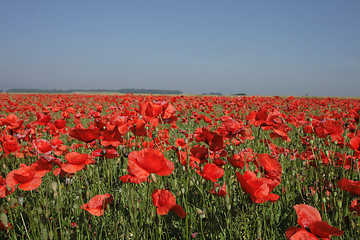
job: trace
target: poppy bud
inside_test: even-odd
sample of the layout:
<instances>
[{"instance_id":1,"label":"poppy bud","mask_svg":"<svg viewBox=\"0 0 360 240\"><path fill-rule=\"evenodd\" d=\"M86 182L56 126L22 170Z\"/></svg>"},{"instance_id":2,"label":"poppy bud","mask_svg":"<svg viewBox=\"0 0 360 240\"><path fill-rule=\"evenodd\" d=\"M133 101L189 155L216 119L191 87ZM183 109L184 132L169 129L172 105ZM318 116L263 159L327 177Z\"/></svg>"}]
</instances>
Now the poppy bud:
<instances>
[{"instance_id":1,"label":"poppy bud","mask_svg":"<svg viewBox=\"0 0 360 240\"><path fill-rule=\"evenodd\" d=\"M41 227L41 239L48 239L48 233L46 228L42 223L40 229Z\"/></svg>"},{"instance_id":2,"label":"poppy bud","mask_svg":"<svg viewBox=\"0 0 360 240\"><path fill-rule=\"evenodd\" d=\"M197 208L195 208L195 211L198 216L199 214L200 219L201 219L205 218L205 214L201 209Z\"/></svg>"},{"instance_id":3,"label":"poppy bud","mask_svg":"<svg viewBox=\"0 0 360 240\"><path fill-rule=\"evenodd\" d=\"M54 231L53 233L52 228L48 233L48 238L51 240L54 238Z\"/></svg>"},{"instance_id":4,"label":"poppy bud","mask_svg":"<svg viewBox=\"0 0 360 240\"><path fill-rule=\"evenodd\" d=\"M341 200L337 200L337 204L340 209L342 208L342 201Z\"/></svg>"},{"instance_id":5,"label":"poppy bud","mask_svg":"<svg viewBox=\"0 0 360 240\"><path fill-rule=\"evenodd\" d=\"M57 190L57 182L53 181L51 184L51 187L55 193Z\"/></svg>"},{"instance_id":6,"label":"poppy bud","mask_svg":"<svg viewBox=\"0 0 360 240\"><path fill-rule=\"evenodd\" d=\"M315 193L314 198L315 202L318 202L319 198L318 199L318 195L319 194Z\"/></svg>"},{"instance_id":7,"label":"poppy bud","mask_svg":"<svg viewBox=\"0 0 360 240\"><path fill-rule=\"evenodd\" d=\"M89 189L87 189L86 192L86 198L89 198L91 193Z\"/></svg>"},{"instance_id":8,"label":"poppy bud","mask_svg":"<svg viewBox=\"0 0 360 240\"><path fill-rule=\"evenodd\" d=\"M229 212L231 208L231 205L230 200L228 195L226 195L225 198L226 206L228 210Z\"/></svg>"},{"instance_id":9,"label":"poppy bud","mask_svg":"<svg viewBox=\"0 0 360 240\"><path fill-rule=\"evenodd\" d=\"M355 229L356 227L356 226L353 220L351 218L350 221L351 228Z\"/></svg>"},{"instance_id":10,"label":"poppy bud","mask_svg":"<svg viewBox=\"0 0 360 240\"><path fill-rule=\"evenodd\" d=\"M4 212L0 214L0 222L1 222L6 226L8 226L8 220L7 216Z\"/></svg>"},{"instance_id":11,"label":"poppy bud","mask_svg":"<svg viewBox=\"0 0 360 240\"><path fill-rule=\"evenodd\" d=\"M261 237L262 233L262 229L261 222L262 221L258 220L257 225L257 239L263 239Z\"/></svg>"},{"instance_id":12,"label":"poppy bud","mask_svg":"<svg viewBox=\"0 0 360 240\"><path fill-rule=\"evenodd\" d=\"M22 206L23 206L24 200L25 199L21 196L19 196L18 199L19 204Z\"/></svg>"},{"instance_id":13,"label":"poppy bud","mask_svg":"<svg viewBox=\"0 0 360 240\"><path fill-rule=\"evenodd\" d=\"M154 174L150 174L151 179L155 184L157 181L157 180Z\"/></svg>"}]
</instances>

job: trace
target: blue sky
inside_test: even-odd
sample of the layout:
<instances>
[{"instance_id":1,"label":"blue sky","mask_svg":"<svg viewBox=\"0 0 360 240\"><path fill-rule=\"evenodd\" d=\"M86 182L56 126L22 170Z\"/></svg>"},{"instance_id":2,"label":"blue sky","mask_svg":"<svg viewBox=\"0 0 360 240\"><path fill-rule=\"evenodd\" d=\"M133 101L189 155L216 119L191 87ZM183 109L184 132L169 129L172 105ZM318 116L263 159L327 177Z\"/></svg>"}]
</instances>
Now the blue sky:
<instances>
[{"instance_id":1,"label":"blue sky","mask_svg":"<svg viewBox=\"0 0 360 240\"><path fill-rule=\"evenodd\" d=\"M249 95L277 95L360 96L360 1L356 0L296 0L252 1L188 0L116 1L66 0L62 1L16 0L1 0L0 5L0 89L21 88L70 89L99 89L144 88L179 90L188 93L220 92L224 94L245 93Z\"/></svg>"}]
</instances>

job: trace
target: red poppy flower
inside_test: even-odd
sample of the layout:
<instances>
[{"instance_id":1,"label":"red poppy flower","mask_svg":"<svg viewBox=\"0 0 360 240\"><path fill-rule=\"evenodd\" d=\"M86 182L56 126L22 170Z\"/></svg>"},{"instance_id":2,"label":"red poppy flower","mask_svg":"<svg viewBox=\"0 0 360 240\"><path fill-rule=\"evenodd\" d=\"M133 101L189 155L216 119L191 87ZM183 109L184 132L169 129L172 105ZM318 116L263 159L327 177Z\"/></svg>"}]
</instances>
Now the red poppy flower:
<instances>
[{"instance_id":1,"label":"red poppy flower","mask_svg":"<svg viewBox=\"0 0 360 240\"><path fill-rule=\"evenodd\" d=\"M277 160L268 154L266 153L262 153L264 154L258 154L258 156L259 166L263 168L265 172L265 177L274 180L281 181L282 169L282 167L278 160Z\"/></svg>"},{"instance_id":2,"label":"red poppy flower","mask_svg":"<svg viewBox=\"0 0 360 240\"><path fill-rule=\"evenodd\" d=\"M101 145L106 147L110 146L117 147L121 144L122 138L121 134L118 130L118 128L113 127L113 129L112 130L106 129L103 132L103 137L105 139L101 141ZM111 126L113 125L108 125Z\"/></svg>"},{"instance_id":3,"label":"red poppy flower","mask_svg":"<svg viewBox=\"0 0 360 240\"><path fill-rule=\"evenodd\" d=\"M250 123L255 125L256 126L260 126L265 130L271 129L274 124L274 120L280 115L280 112L277 110L273 110L269 113L267 113L268 107L264 106L257 111L251 111L247 117L246 118Z\"/></svg>"},{"instance_id":4,"label":"red poppy flower","mask_svg":"<svg viewBox=\"0 0 360 240\"><path fill-rule=\"evenodd\" d=\"M235 120L229 116L223 116L219 119L221 119L223 128L224 128L226 136L229 137L234 137L238 134L241 134L245 132L243 124Z\"/></svg>"},{"instance_id":5,"label":"red poppy flower","mask_svg":"<svg viewBox=\"0 0 360 240\"><path fill-rule=\"evenodd\" d=\"M198 174L200 174L205 180L211 180L209 181L217 182L217 179L221 178L224 174L225 173L224 170L220 167L213 163L207 163L203 168L202 172Z\"/></svg>"},{"instance_id":6,"label":"red poppy flower","mask_svg":"<svg viewBox=\"0 0 360 240\"><path fill-rule=\"evenodd\" d=\"M78 224L74 222L71 222L71 227L76 228L78 228Z\"/></svg>"},{"instance_id":7,"label":"red poppy flower","mask_svg":"<svg viewBox=\"0 0 360 240\"><path fill-rule=\"evenodd\" d=\"M139 178L134 175L131 171L129 167L127 167L127 170L129 174L119 177L120 180L125 183L129 182L132 183L138 184L143 182L147 180L147 178Z\"/></svg>"},{"instance_id":8,"label":"red poppy flower","mask_svg":"<svg viewBox=\"0 0 360 240\"><path fill-rule=\"evenodd\" d=\"M92 198L89 202L82 205L81 208L87 211L92 215L98 216L102 216L104 212L104 210L109 202L110 204L113 198L109 193L107 193L103 195L97 195Z\"/></svg>"},{"instance_id":9,"label":"red poppy flower","mask_svg":"<svg viewBox=\"0 0 360 240\"><path fill-rule=\"evenodd\" d=\"M44 125L48 123L51 119L51 116L47 114L44 114L40 112L37 112L36 115L37 119L36 123L41 124L39 125Z\"/></svg>"},{"instance_id":10,"label":"red poppy flower","mask_svg":"<svg viewBox=\"0 0 360 240\"><path fill-rule=\"evenodd\" d=\"M296 211L298 218L298 223L302 228L294 227L288 228L286 231L286 235L287 239L293 240L312 239L318 240L319 239L331 239L331 235L337 236L341 236L344 232L336 228L331 226L327 223L321 220L321 216L317 209L309 205L304 204L296 205L294 207ZM310 232L307 231L309 228Z\"/></svg>"},{"instance_id":11,"label":"red poppy flower","mask_svg":"<svg viewBox=\"0 0 360 240\"><path fill-rule=\"evenodd\" d=\"M349 147L354 150L358 153L360 153L360 132L358 132L356 136L352 137L350 140Z\"/></svg>"},{"instance_id":12,"label":"red poppy flower","mask_svg":"<svg viewBox=\"0 0 360 240\"><path fill-rule=\"evenodd\" d=\"M39 160L30 165L35 168L35 170L40 177L45 176L45 175L47 172L51 172L53 168L53 164L58 160L52 156L46 155L42 155Z\"/></svg>"},{"instance_id":13,"label":"red poppy flower","mask_svg":"<svg viewBox=\"0 0 360 240\"><path fill-rule=\"evenodd\" d=\"M190 151L191 155L196 158L199 159L201 164L207 162L208 150L205 146L202 146L196 145L192 147Z\"/></svg>"},{"instance_id":14,"label":"red poppy flower","mask_svg":"<svg viewBox=\"0 0 360 240\"><path fill-rule=\"evenodd\" d=\"M105 157L105 159L111 159L119 157L119 156L118 152L114 149L98 149L94 150L91 154L91 158L100 157Z\"/></svg>"},{"instance_id":15,"label":"red poppy flower","mask_svg":"<svg viewBox=\"0 0 360 240\"><path fill-rule=\"evenodd\" d=\"M43 139L39 139L35 141L34 139L33 144L38 154L50 154L53 150L54 148L49 141Z\"/></svg>"},{"instance_id":16,"label":"red poppy flower","mask_svg":"<svg viewBox=\"0 0 360 240\"><path fill-rule=\"evenodd\" d=\"M135 176L143 179L148 177L152 173L163 176L165 175L169 175L173 172L174 168L174 163L167 159L165 157L159 150L147 148L139 151L134 151L129 154L128 159L128 164L129 168L134 175Z\"/></svg>"},{"instance_id":17,"label":"red poppy flower","mask_svg":"<svg viewBox=\"0 0 360 240\"><path fill-rule=\"evenodd\" d=\"M220 136L218 133L210 131L208 127L203 127L201 128L197 128L195 131L194 135L196 139L197 142L204 142L208 144L211 151L219 151L225 148L223 136Z\"/></svg>"},{"instance_id":18,"label":"red poppy flower","mask_svg":"<svg viewBox=\"0 0 360 240\"><path fill-rule=\"evenodd\" d=\"M140 105L140 115L144 116L151 117L151 118L156 117L161 114L163 109L162 109L161 105L152 103L150 102L145 102L141 104Z\"/></svg>"},{"instance_id":19,"label":"red poppy flower","mask_svg":"<svg viewBox=\"0 0 360 240\"><path fill-rule=\"evenodd\" d=\"M5 125L7 125L7 128L10 130L15 130L19 129L22 125L23 124L23 120L19 119L18 118L15 114L10 114L5 118L0 118L0 126Z\"/></svg>"},{"instance_id":20,"label":"red poppy flower","mask_svg":"<svg viewBox=\"0 0 360 240\"><path fill-rule=\"evenodd\" d=\"M28 166L22 163L21 162L20 167L21 168L9 172L6 178L6 182L7 186L12 187L19 185L19 188L26 191L33 190L37 188L41 185L42 181L41 177L44 176L42 172L36 172L35 166Z\"/></svg>"},{"instance_id":21,"label":"red poppy flower","mask_svg":"<svg viewBox=\"0 0 360 240\"><path fill-rule=\"evenodd\" d=\"M65 155L67 162L61 165L61 169L66 172L69 173L74 173L79 171L82 170L85 165L92 164L93 162L89 154L87 154L83 153L83 154L76 152L72 152Z\"/></svg>"},{"instance_id":22,"label":"red poppy flower","mask_svg":"<svg viewBox=\"0 0 360 240\"><path fill-rule=\"evenodd\" d=\"M155 189L152 193L152 197L153 203L157 208L157 214L160 215L165 215L171 210L175 212L178 216L182 218L186 217L186 213L181 206L176 204L176 199L174 195L169 191L164 189L160 190L161 189Z\"/></svg>"},{"instance_id":23,"label":"red poppy flower","mask_svg":"<svg viewBox=\"0 0 360 240\"><path fill-rule=\"evenodd\" d=\"M180 147L184 149L187 148L188 148L188 144L186 143L184 138L177 138L175 142L175 144L176 148Z\"/></svg>"},{"instance_id":24,"label":"red poppy flower","mask_svg":"<svg viewBox=\"0 0 360 240\"><path fill-rule=\"evenodd\" d=\"M224 149L225 145L224 146L224 141L223 137L218 134L214 132L212 132L207 129L205 129L204 134L206 140L205 142L209 144L209 149L212 151L219 151L223 149Z\"/></svg>"},{"instance_id":25,"label":"red poppy flower","mask_svg":"<svg viewBox=\"0 0 360 240\"><path fill-rule=\"evenodd\" d=\"M236 154L235 153L232 157L228 157L227 159L231 165L237 168L243 169L245 165L246 161L247 163L253 161L255 158L256 154L254 154L252 149L250 148L244 148L240 153Z\"/></svg>"},{"instance_id":26,"label":"red poppy flower","mask_svg":"<svg viewBox=\"0 0 360 240\"><path fill-rule=\"evenodd\" d=\"M77 139L77 140L89 143L95 140L101 136L101 132L96 128L91 128L85 129L80 126L80 125L74 128L73 128L69 131L69 135L72 137Z\"/></svg>"},{"instance_id":27,"label":"red poppy flower","mask_svg":"<svg viewBox=\"0 0 360 240\"><path fill-rule=\"evenodd\" d=\"M236 172L236 176L238 181L240 182L242 190L250 195L251 200L256 203L263 203L268 201L275 202L279 199L280 196L276 194L271 193L274 187L274 184L269 179L265 178L257 178L255 173L251 171L247 170L242 176L240 173Z\"/></svg>"},{"instance_id":28,"label":"red poppy flower","mask_svg":"<svg viewBox=\"0 0 360 240\"><path fill-rule=\"evenodd\" d=\"M184 166L187 167L189 162L189 166L194 169L197 168L198 168L198 163L199 165L200 160L192 156L188 156L188 154L186 152L175 149L176 152L180 163Z\"/></svg>"},{"instance_id":29,"label":"red poppy flower","mask_svg":"<svg viewBox=\"0 0 360 240\"><path fill-rule=\"evenodd\" d=\"M226 196L227 192L226 194L226 186L225 181L222 187L221 185L220 185L216 183L215 182L213 188L209 191L211 194L221 196L223 197Z\"/></svg>"},{"instance_id":30,"label":"red poppy flower","mask_svg":"<svg viewBox=\"0 0 360 240\"><path fill-rule=\"evenodd\" d=\"M135 118L132 123L132 127L130 129L136 137L137 136L147 136L147 130L145 128L145 124L144 120L137 118Z\"/></svg>"},{"instance_id":31,"label":"red poppy flower","mask_svg":"<svg viewBox=\"0 0 360 240\"><path fill-rule=\"evenodd\" d=\"M124 135L130 130L131 122L129 122L129 117L127 116L121 116L120 114L116 114L112 116L109 121L110 121L110 124L116 126L119 132L123 135Z\"/></svg>"},{"instance_id":32,"label":"red poppy flower","mask_svg":"<svg viewBox=\"0 0 360 240\"><path fill-rule=\"evenodd\" d=\"M174 106L168 103L162 103L162 105L163 111L161 115L162 119L164 119L167 123L168 121L166 120L168 120L174 117L174 116L176 112L176 110Z\"/></svg>"},{"instance_id":33,"label":"red poppy flower","mask_svg":"<svg viewBox=\"0 0 360 240\"><path fill-rule=\"evenodd\" d=\"M18 143L16 138L11 135L2 135L0 141L1 139L2 145L4 150L7 155L11 153L14 153L21 149L21 145Z\"/></svg>"},{"instance_id":34,"label":"red poppy flower","mask_svg":"<svg viewBox=\"0 0 360 240\"><path fill-rule=\"evenodd\" d=\"M291 130L292 129L285 124L282 124L278 126L274 126L273 131L274 132L270 133L270 137L273 139L276 138L280 138L285 141L290 142L291 140L287 134L287 132Z\"/></svg>"},{"instance_id":35,"label":"red poppy flower","mask_svg":"<svg viewBox=\"0 0 360 240\"><path fill-rule=\"evenodd\" d=\"M349 206L349 211L354 213L355 214L359 216L360 214L360 201L359 199L355 199L351 202L351 206Z\"/></svg>"},{"instance_id":36,"label":"red poppy flower","mask_svg":"<svg viewBox=\"0 0 360 240\"><path fill-rule=\"evenodd\" d=\"M54 123L55 127L58 129L62 129L66 127L66 121L63 119L57 119L59 120L55 120Z\"/></svg>"}]
</instances>

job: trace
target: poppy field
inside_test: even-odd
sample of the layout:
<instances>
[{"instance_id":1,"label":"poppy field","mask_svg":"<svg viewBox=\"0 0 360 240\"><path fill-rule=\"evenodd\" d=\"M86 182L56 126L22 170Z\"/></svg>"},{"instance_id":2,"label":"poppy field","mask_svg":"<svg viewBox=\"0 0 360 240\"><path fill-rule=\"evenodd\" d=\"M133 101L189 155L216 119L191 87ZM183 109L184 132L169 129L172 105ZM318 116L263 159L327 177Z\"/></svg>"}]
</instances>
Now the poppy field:
<instances>
[{"instance_id":1,"label":"poppy field","mask_svg":"<svg viewBox=\"0 0 360 240\"><path fill-rule=\"evenodd\" d=\"M335 98L186 96L48 94L0 94L0 165L0 239L293 239L360 239L360 141L359 122L360 100Z\"/></svg>"}]
</instances>

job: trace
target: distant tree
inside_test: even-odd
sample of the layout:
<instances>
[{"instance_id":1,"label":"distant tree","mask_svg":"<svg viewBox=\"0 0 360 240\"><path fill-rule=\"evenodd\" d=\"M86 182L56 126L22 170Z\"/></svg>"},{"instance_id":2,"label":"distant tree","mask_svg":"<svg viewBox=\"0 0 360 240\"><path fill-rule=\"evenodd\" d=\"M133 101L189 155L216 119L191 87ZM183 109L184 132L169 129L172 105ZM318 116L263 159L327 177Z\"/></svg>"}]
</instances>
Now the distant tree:
<instances>
[{"instance_id":1,"label":"distant tree","mask_svg":"<svg viewBox=\"0 0 360 240\"><path fill-rule=\"evenodd\" d=\"M219 96L224 95L222 93L212 92L208 93L204 93L201 95L217 95Z\"/></svg>"},{"instance_id":2,"label":"distant tree","mask_svg":"<svg viewBox=\"0 0 360 240\"><path fill-rule=\"evenodd\" d=\"M168 90L148 89L121 89L117 90L107 89L89 89L91 90L75 89L64 90L54 89L50 90L44 89L27 89L17 88L15 89L8 89L7 92L20 93L22 92L27 93L64 93L85 92L112 92L127 93L148 94L182 94L182 91L176 90Z\"/></svg>"}]
</instances>

